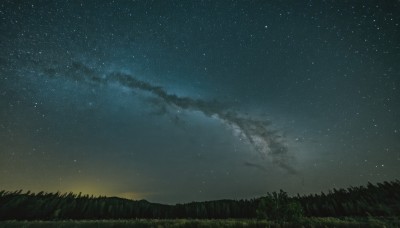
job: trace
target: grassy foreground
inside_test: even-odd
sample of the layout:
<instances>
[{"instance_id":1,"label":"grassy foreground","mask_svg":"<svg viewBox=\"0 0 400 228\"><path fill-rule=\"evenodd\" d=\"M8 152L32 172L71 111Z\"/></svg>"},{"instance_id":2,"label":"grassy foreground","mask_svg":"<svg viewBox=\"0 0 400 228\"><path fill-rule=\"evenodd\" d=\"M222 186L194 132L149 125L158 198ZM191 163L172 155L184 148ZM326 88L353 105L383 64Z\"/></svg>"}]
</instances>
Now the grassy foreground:
<instances>
[{"instance_id":1,"label":"grassy foreground","mask_svg":"<svg viewBox=\"0 0 400 228\"><path fill-rule=\"evenodd\" d=\"M359 218L343 218L341 219L328 217L326 218L304 218L296 222L277 222L265 220L239 219L226 219L216 220L194 219L169 219L165 220L151 219L123 220L78 220L56 221L0 221L0 227L81 227L153 227L157 228L168 227L400 227L400 218L393 217L389 218L375 218L371 217Z\"/></svg>"}]
</instances>

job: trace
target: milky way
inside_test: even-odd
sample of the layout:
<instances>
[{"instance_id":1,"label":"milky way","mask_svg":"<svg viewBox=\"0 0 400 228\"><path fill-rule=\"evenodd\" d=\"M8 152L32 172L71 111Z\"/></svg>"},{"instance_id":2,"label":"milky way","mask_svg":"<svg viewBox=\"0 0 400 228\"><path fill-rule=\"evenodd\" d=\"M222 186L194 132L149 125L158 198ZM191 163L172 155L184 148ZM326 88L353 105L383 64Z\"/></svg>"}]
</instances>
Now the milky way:
<instances>
[{"instance_id":1,"label":"milky way","mask_svg":"<svg viewBox=\"0 0 400 228\"><path fill-rule=\"evenodd\" d=\"M111 72L106 75L100 76L101 74L79 62L74 61L69 67L61 67L68 70L65 72L59 69L49 68L42 71L50 77L54 78L55 74L48 74L50 72L58 72L58 75L65 76L76 81L99 84L118 83L130 89L137 89L149 92L162 100L161 107L164 105L172 105L187 110L201 111L204 115L211 117L216 117L229 126L237 133L239 137L244 137L260 154L262 159L271 158L271 161L291 174L297 173L290 163L290 158L288 153L288 149L285 145L280 134L274 130L269 129L270 125L269 121L253 119L254 118L240 116L238 113L228 109L216 101L209 102L198 99L194 99L187 97L179 97L173 94L170 94L161 87L139 80L128 74L119 72Z\"/></svg>"}]
</instances>

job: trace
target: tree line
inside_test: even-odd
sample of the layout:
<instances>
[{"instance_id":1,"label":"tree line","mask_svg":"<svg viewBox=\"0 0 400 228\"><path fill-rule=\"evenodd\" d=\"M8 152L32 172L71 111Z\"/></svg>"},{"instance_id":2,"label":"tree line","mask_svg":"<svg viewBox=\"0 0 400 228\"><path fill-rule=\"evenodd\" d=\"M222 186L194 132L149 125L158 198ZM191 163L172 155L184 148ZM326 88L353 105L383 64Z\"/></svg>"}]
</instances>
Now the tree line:
<instances>
[{"instance_id":1,"label":"tree line","mask_svg":"<svg viewBox=\"0 0 400 228\"><path fill-rule=\"evenodd\" d=\"M326 194L324 193L306 196L299 196L292 198L301 204L306 216L323 217L329 216L331 217L354 216L400 216L400 180L395 181L379 183L375 185L369 182L367 186L353 187L345 189L334 189Z\"/></svg>"},{"instance_id":2,"label":"tree line","mask_svg":"<svg viewBox=\"0 0 400 228\"><path fill-rule=\"evenodd\" d=\"M0 220L54 220L77 219L123 219L146 218L166 219L185 218L215 219L234 218L265 218L273 220L294 220L303 216L314 217L371 216L400 216L400 180L395 181L379 183L375 185L370 183L366 186L356 187L351 187L347 189L334 189L326 194L322 193L313 195L289 197L285 191L269 193L264 197L246 200L221 200L170 205L157 204L142 200L137 201L113 197L95 197L87 195L68 193L49 193L41 192L37 193L18 191L13 192L5 191L0 191Z\"/></svg>"}]
</instances>

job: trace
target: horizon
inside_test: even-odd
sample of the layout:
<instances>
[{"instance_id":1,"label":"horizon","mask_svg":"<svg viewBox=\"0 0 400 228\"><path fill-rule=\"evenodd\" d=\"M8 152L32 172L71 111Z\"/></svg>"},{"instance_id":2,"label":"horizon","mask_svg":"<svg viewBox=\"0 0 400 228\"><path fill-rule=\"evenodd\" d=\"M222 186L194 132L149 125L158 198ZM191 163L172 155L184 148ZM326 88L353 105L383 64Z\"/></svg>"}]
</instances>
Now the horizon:
<instances>
[{"instance_id":1,"label":"horizon","mask_svg":"<svg viewBox=\"0 0 400 228\"><path fill-rule=\"evenodd\" d=\"M33 191L20 189L16 190L10 190L0 189L0 191L9 192L17 192L21 191L20 194L32 194L36 195L41 192L45 194L56 194L63 195L72 193L75 197L104 198L115 198L134 201L145 201L150 203L175 206L173 205L201 202L219 201L228 200L235 200L233 201L242 200L254 200L259 199L264 197L268 194L275 192L280 192L281 190L285 192L282 188L277 191L268 192L263 195L244 198L230 198L210 199L202 201L173 202L166 202L162 203L160 202L150 201L144 198L140 199L141 198L127 198L123 196L111 195L105 195L89 194L82 192L78 192L68 191L64 192L58 191L54 192L40 191ZM342 187L329 189L328 191L322 191L313 193L305 194L288 194L289 198L296 197L306 197L318 195L319 196L322 194L328 195L334 193L334 190L346 190L354 188L359 188L363 187L366 188L369 183L377 187L378 185L386 182L391 183L400 181L398 178L394 180L386 181L375 183L369 182L363 185Z\"/></svg>"}]
</instances>

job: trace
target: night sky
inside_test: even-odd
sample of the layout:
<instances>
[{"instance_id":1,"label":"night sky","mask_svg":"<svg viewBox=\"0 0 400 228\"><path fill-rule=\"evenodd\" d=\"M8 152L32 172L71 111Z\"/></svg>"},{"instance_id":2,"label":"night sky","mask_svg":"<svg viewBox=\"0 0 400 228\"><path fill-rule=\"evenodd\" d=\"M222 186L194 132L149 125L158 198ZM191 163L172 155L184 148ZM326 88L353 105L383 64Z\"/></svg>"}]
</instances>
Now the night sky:
<instances>
[{"instance_id":1,"label":"night sky","mask_svg":"<svg viewBox=\"0 0 400 228\"><path fill-rule=\"evenodd\" d=\"M0 2L0 187L6 190L57 191L145 199L155 202L172 203L230 198L234 199L260 197L268 192L283 189L291 195L317 193L334 188L363 185L400 178L400 1L389 1L130 1L6 1Z\"/></svg>"}]
</instances>

